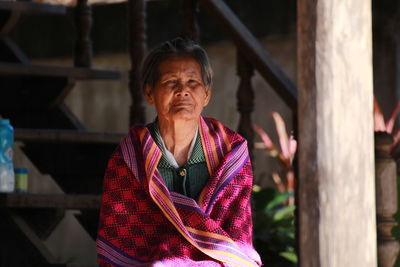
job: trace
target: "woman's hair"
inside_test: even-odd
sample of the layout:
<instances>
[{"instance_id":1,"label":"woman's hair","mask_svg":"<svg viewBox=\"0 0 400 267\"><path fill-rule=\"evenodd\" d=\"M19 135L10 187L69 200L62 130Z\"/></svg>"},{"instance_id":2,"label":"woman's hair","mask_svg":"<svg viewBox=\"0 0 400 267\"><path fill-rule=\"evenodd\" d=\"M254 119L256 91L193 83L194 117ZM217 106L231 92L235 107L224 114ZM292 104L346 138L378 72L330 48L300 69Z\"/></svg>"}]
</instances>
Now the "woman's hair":
<instances>
[{"instance_id":1,"label":"woman's hair","mask_svg":"<svg viewBox=\"0 0 400 267\"><path fill-rule=\"evenodd\" d=\"M175 38L175 39L162 43L151 51L146 58L143 64L142 71L142 88L144 89L146 85L150 85L153 88L159 79L159 65L163 62L168 60L172 58L181 57L187 57L192 58L197 61L200 67L201 71L202 79L205 86L212 86L212 78L213 74L211 66L209 62L208 57L205 51L201 46L190 40L179 38Z\"/></svg>"}]
</instances>

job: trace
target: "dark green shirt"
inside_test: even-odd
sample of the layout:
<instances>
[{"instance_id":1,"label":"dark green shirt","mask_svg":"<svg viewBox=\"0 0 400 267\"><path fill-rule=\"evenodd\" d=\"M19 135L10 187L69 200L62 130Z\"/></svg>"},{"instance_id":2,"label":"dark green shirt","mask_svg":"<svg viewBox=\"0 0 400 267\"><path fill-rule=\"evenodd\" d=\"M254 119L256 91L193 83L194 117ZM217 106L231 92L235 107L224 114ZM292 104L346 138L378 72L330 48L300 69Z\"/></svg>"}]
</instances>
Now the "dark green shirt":
<instances>
[{"instance_id":1,"label":"dark green shirt","mask_svg":"<svg viewBox=\"0 0 400 267\"><path fill-rule=\"evenodd\" d=\"M157 168L165 182L166 185L170 191L179 193L194 199L196 200L209 179L209 175L204 152L201 141L200 133L197 136L192 153L188 161L183 167L177 168L171 165L167 158L162 144L162 140L157 121L156 121L147 126L154 140L162 152L162 156L158 164Z\"/></svg>"}]
</instances>

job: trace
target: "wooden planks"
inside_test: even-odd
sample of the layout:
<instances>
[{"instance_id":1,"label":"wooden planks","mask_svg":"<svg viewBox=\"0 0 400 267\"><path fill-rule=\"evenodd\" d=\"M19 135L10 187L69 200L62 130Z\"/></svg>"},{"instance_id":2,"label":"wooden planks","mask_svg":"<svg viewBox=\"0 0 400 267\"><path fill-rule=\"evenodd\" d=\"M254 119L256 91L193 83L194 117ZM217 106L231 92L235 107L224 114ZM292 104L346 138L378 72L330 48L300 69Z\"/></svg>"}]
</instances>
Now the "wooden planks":
<instances>
[{"instance_id":1,"label":"wooden planks","mask_svg":"<svg viewBox=\"0 0 400 267\"><path fill-rule=\"evenodd\" d=\"M72 209L99 209L101 205L101 195L76 195L54 194L13 194L0 193L0 208L49 208Z\"/></svg>"},{"instance_id":2,"label":"wooden planks","mask_svg":"<svg viewBox=\"0 0 400 267\"><path fill-rule=\"evenodd\" d=\"M122 133L98 132L83 131L71 130L65 130L43 129L15 129L14 132L15 140L27 142L41 142L70 143L81 143L88 144L92 143L97 144L118 144L123 138L126 135Z\"/></svg>"},{"instance_id":3,"label":"wooden planks","mask_svg":"<svg viewBox=\"0 0 400 267\"><path fill-rule=\"evenodd\" d=\"M4 1L0 1L0 10L6 10L19 12L23 13L34 14L59 14L63 15L66 14L66 7L61 5L47 4L39 3L31 1L10 1L2 0Z\"/></svg>"},{"instance_id":4,"label":"wooden planks","mask_svg":"<svg viewBox=\"0 0 400 267\"><path fill-rule=\"evenodd\" d=\"M63 67L48 65L22 64L12 63L0 62L0 75L15 76L30 76L63 77L71 77L77 80L93 80L98 79L115 80L120 79L121 75L119 71L111 70L101 70L89 68L85 68Z\"/></svg>"}]
</instances>

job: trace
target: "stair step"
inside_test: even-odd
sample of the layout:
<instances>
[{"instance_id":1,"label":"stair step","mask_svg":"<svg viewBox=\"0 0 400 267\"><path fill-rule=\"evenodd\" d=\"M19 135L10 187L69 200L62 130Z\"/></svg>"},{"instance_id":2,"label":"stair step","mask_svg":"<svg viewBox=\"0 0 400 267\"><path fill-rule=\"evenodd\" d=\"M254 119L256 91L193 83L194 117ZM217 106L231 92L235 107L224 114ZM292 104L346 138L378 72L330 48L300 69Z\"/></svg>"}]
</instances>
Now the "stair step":
<instances>
[{"instance_id":1,"label":"stair step","mask_svg":"<svg viewBox=\"0 0 400 267\"><path fill-rule=\"evenodd\" d=\"M42 95L37 92L34 94L29 93L24 99L21 95L14 96L5 93L12 91L3 89L3 84L0 83L3 90L2 93L0 100L0 116L7 119L10 119L11 123L15 129L19 128L28 129L59 129L78 130L76 129L85 130L84 126L66 105L62 104L55 108L47 108L45 101L39 102L41 105L35 103L35 106L29 104L28 100L31 99L31 102L36 101L38 99L35 95ZM17 98L17 102L13 100Z\"/></svg>"},{"instance_id":2,"label":"stair step","mask_svg":"<svg viewBox=\"0 0 400 267\"><path fill-rule=\"evenodd\" d=\"M50 208L73 209L99 209L101 205L101 195L87 194L72 195L60 194L31 194L27 193L23 194L13 193L0 193L0 208Z\"/></svg>"},{"instance_id":3,"label":"stair step","mask_svg":"<svg viewBox=\"0 0 400 267\"><path fill-rule=\"evenodd\" d=\"M121 72L114 70L102 70L90 68L74 67L64 67L48 65L24 64L12 63L4 62L0 62L0 75L15 76L24 76L63 77L70 77L79 80L109 79L116 80L121 78Z\"/></svg>"},{"instance_id":4,"label":"stair step","mask_svg":"<svg viewBox=\"0 0 400 267\"><path fill-rule=\"evenodd\" d=\"M66 7L61 5L46 4L28 1L12 1L2 0L4 1L0 1L0 9L3 10L17 11L18 12L32 14L62 14L60 15L66 14Z\"/></svg>"},{"instance_id":5,"label":"stair step","mask_svg":"<svg viewBox=\"0 0 400 267\"><path fill-rule=\"evenodd\" d=\"M81 136L74 130L66 130L66 133L72 133L64 135L65 139L61 139L57 137L58 129L55 134L43 135L38 138L29 139L24 139L22 145L22 149L24 153L38 169L42 173L51 175L60 187L68 194L100 194L102 191L102 183L107 164L114 152L120 139L107 138L101 139L101 135L85 134ZM17 127L16 139L22 141L18 136L18 129ZM30 138L31 134L27 134L27 138Z\"/></svg>"},{"instance_id":6,"label":"stair step","mask_svg":"<svg viewBox=\"0 0 400 267\"><path fill-rule=\"evenodd\" d=\"M90 143L101 144L118 144L126 134L121 133L101 132L84 131L74 130L65 130L43 129L24 129L18 128L14 130L15 140L26 142L47 142L52 143L54 142L59 143L63 142L64 143L68 142L73 143L82 143L86 144Z\"/></svg>"}]
</instances>

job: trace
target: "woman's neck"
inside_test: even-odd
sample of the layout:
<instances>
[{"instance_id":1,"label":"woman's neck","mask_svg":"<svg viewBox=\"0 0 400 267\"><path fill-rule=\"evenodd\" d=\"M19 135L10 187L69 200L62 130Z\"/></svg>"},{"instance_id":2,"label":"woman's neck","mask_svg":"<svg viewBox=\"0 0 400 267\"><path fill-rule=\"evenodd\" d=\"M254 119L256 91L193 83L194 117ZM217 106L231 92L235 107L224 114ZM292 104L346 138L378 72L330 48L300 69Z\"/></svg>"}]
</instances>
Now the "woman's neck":
<instances>
[{"instance_id":1,"label":"woman's neck","mask_svg":"<svg viewBox=\"0 0 400 267\"><path fill-rule=\"evenodd\" d=\"M166 147L173 155L179 166L183 166L187 162L189 149L198 127L198 120L192 121L194 120L186 121L187 120L170 121L159 119L159 124L160 132Z\"/></svg>"}]
</instances>

